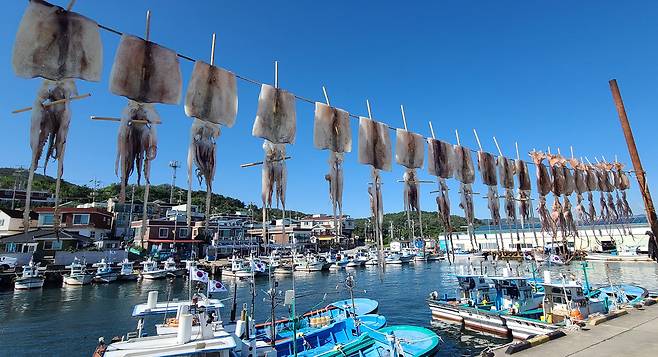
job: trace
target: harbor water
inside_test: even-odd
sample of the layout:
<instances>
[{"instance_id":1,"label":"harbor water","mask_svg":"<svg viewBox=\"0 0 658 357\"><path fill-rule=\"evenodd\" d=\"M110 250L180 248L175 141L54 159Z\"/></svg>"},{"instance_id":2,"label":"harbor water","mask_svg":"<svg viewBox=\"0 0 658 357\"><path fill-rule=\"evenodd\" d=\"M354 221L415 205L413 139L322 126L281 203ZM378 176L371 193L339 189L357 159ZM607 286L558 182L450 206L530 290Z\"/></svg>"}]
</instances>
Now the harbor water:
<instances>
[{"instance_id":1,"label":"harbor water","mask_svg":"<svg viewBox=\"0 0 658 357\"><path fill-rule=\"evenodd\" d=\"M46 356L91 356L100 335L107 340L135 330L137 321L130 316L135 304L146 302L148 291L159 290L159 299L185 299L188 294L188 281L183 277L171 281L165 280L118 283L72 287L47 286L40 290L22 291L0 290L0 355L7 356L39 355ZM348 274L354 274L356 282L355 296L373 298L379 302L379 313L385 315L389 325L402 324L430 327L430 312L425 300L430 292L454 294L456 286L454 275L462 269L460 264L450 265L446 262L430 262L386 267L384 274L376 267L350 269L334 272L296 273L297 309L303 311L323 307L330 302L350 297L342 283ZM641 285L650 291L658 291L658 265L651 263L598 263L589 263L588 276L593 285L625 283ZM483 336L474 332L462 332L453 324L433 328L442 339L439 356L477 356L487 347L508 342L497 338ZM269 318L269 301L264 293L269 287L267 277L257 277L256 284L255 312L259 323ZM550 267L555 280L562 274L570 278L582 279L582 269L578 261L570 265ZM229 288L229 292L213 294L213 298L226 299L222 315L223 320L230 319L231 292L235 282L232 278L223 278L223 282ZM240 280L235 283L237 289L238 311L244 303L251 304L250 285L249 280ZM278 277L278 289L284 291L292 288L292 277ZM529 264L512 263L513 269L526 276L532 276ZM490 275L503 268L503 263L485 263L484 267ZM276 318L288 315L288 307L280 306L276 309ZM153 333L154 321L147 321L146 333ZM479 269L479 263L473 263Z\"/></svg>"}]
</instances>

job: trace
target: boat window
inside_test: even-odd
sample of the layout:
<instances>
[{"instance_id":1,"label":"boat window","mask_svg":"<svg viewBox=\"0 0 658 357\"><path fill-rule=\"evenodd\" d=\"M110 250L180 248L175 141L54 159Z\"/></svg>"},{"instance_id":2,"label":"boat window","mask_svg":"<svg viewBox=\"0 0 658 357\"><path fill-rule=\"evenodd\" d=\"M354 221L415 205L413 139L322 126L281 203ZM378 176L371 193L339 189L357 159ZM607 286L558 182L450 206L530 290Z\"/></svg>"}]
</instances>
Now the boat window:
<instances>
[{"instance_id":1,"label":"boat window","mask_svg":"<svg viewBox=\"0 0 658 357\"><path fill-rule=\"evenodd\" d=\"M167 238L168 236L169 231L168 228L159 228L159 238Z\"/></svg>"},{"instance_id":2,"label":"boat window","mask_svg":"<svg viewBox=\"0 0 658 357\"><path fill-rule=\"evenodd\" d=\"M188 235L188 229L186 228L180 228L179 231L179 237L182 238L186 238Z\"/></svg>"},{"instance_id":3,"label":"boat window","mask_svg":"<svg viewBox=\"0 0 658 357\"><path fill-rule=\"evenodd\" d=\"M564 300L563 297L559 296L553 296L553 303L560 304L564 304Z\"/></svg>"}]
</instances>

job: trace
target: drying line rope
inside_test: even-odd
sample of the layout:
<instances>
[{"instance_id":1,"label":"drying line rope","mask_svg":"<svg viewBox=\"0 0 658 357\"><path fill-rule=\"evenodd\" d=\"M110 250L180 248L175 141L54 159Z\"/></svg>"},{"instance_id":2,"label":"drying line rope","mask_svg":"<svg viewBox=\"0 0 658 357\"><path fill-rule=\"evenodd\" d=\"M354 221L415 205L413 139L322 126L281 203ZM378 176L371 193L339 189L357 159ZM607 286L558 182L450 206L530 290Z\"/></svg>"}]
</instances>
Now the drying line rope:
<instances>
[{"instance_id":1,"label":"drying line rope","mask_svg":"<svg viewBox=\"0 0 658 357\"><path fill-rule=\"evenodd\" d=\"M266 84L266 83L247 77L237 74L232 72L237 78L249 83L260 85ZM120 36L124 36L124 33L107 26L97 23L98 27L109 32ZM317 102L310 99L291 93L295 98L300 100L311 104L315 104ZM195 62L198 61L189 56L180 53L176 51L177 56L183 59L187 60L191 62ZM399 129L395 127L384 123L390 130L396 131ZM361 116L356 115L351 113L348 113L351 118L360 119ZM534 162L526 160L522 160L526 163L532 165L536 165ZM468 148L467 149L476 154L479 150ZM432 138L423 136L424 139L434 139ZM546 165L546 166L550 168L550 166ZM571 170L576 170L574 169L568 169ZM632 171L628 171L629 173Z\"/></svg>"}]
</instances>

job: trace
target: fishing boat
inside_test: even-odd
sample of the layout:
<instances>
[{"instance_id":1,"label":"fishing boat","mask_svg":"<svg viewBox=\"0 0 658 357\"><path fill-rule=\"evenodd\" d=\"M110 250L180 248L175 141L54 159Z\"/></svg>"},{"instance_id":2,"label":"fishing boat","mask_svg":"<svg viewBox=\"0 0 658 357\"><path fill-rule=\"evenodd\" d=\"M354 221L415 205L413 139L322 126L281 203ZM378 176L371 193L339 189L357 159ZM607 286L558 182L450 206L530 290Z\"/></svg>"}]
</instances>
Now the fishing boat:
<instances>
[{"instance_id":1,"label":"fishing boat","mask_svg":"<svg viewBox=\"0 0 658 357\"><path fill-rule=\"evenodd\" d=\"M276 275L281 276L285 276L292 275L294 272L292 265L279 263L274 269L273 272Z\"/></svg>"},{"instance_id":2,"label":"fishing boat","mask_svg":"<svg viewBox=\"0 0 658 357\"><path fill-rule=\"evenodd\" d=\"M118 280L125 281L132 281L136 280L140 276L134 272L133 267L133 262L131 262L126 258L119 264L120 266L120 270L118 276Z\"/></svg>"},{"instance_id":3,"label":"fishing boat","mask_svg":"<svg viewBox=\"0 0 658 357\"><path fill-rule=\"evenodd\" d=\"M366 264L371 258L370 253L364 250L359 250L355 256L354 259L359 262L360 262L361 265L366 265Z\"/></svg>"},{"instance_id":4,"label":"fishing boat","mask_svg":"<svg viewBox=\"0 0 658 357\"><path fill-rule=\"evenodd\" d=\"M45 280L44 276L40 274L38 270L40 264L35 264L31 259L28 264L22 267L23 269L21 276L16 278L14 288L16 290L25 290L38 288L42 288Z\"/></svg>"},{"instance_id":5,"label":"fishing boat","mask_svg":"<svg viewBox=\"0 0 658 357\"><path fill-rule=\"evenodd\" d=\"M141 275L142 279L153 280L166 278L167 274L167 270L159 268L158 262L152 259L153 258L148 258L146 261L142 262L143 268L140 275Z\"/></svg>"},{"instance_id":6,"label":"fishing boat","mask_svg":"<svg viewBox=\"0 0 658 357\"><path fill-rule=\"evenodd\" d=\"M432 293L428 301L434 322L443 321L460 324L465 328L504 338L526 339L532 336L552 331L557 328L539 320L542 313L543 294L534 291L532 286L525 277L511 276L511 270L507 269L501 276L491 278L471 272L471 274L458 275L459 288L457 297L453 299L447 297L439 298L436 292ZM488 282L490 279L493 285Z\"/></svg>"},{"instance_id":7,"label":"fishing boat","mask_svg":"<svg viewBox=\"0 0 658 357\"><path fill-rule=\"evenodd\" d=\"M94 264L91 266L97 268L93 281L100 283L109 283L113 281L117 280L118 276L117 272L112 268L111 263L108 263L104 258L99 262Z\"/></svg>"},{"instance_id":8,"label":"fishing boat","mask_svg":"<svg viewBox=\"0 0 658 357\"><path fill-rule=\"evenodd\" d=\"M65 267L70 269L70 274L64 277L64 284L69 285L86 285L91 283L94 275L86 272L86 268L85 264L81 263L77 256L70 265Z\"/></svg>"},{"instance_id":9,"label":"fishing boat","mask_svg":"<svg viewBox=\"0 0 658 357\"><path fill-rule=\"evenodd\" d=\"M222 276L241 278L246 278L252 276L252 271L249 263L246 262L242 259L234 256L230 259L231 267L222 269Z\"/></svg>"},{"instance_id":10,"label":"fishing boat","mask_svg":"<svg viewBox=\"0 0 658 357\"><path fill-rule=\"evenodd\" d=\"M486 260L486 258L484 254L480 252L471 252L460 250L458 250L454 252L454 260L456 261L460 261L468 260L472 261L477 260Z\"/></svg>"},{"instance_id":11,"label":"fishing boat","mask_svg":"<svg viewBox=\"0 0 658 357\"><path fill-rule=\"evenodd\" d=\"M324 262L316 255L309 254L300 260L296 261L295 270L305 272L315 272L320 271L324 269Z\"/></svg>"},{"instance_id":12,"label":"fishing boat","mask_svg":"<svg viewBox=\"0 0 658 357\"><path fill-rule=\"evenodd\" d=\"M606 298L614 304L621 305L633 305L641 303L646 298L649 296L648 290L640 286L624 284L620 284L618 285L609 285L598 287L589 294L590 298L594 298L599 299Z\"/></svg>"},{"instance_id":13,"label":"fishing boat","mask_svg":"<svg viewBox=\"0 0 658 357\"><path fill-rule=\"evenodd\" d=\"M335 347L345 345L357 339L358 335L370 331L377 330L385 326L386 322L385 316L377 315L363 315L365 316L352 317L337 321L332 321L319 318L312 318L315 324L327 324L309 332L303 332L303 330L298 330L300 338L293 340L289 338L285 341L279 342L275 345L277 356L291 356L296 354L298 356L321 356L324 352L333 351Z\"/></svg>"},{"instance_id":14,"label":"fishing boat","mask_svg":"<svg viewBox=\"0 0 658 357\"><path fill-rule=\"evenodd\" d=\"M398 253L391 252L386 255L385 259L385 263L388 265L399 265L403 264L401 257L402 256Z\"/></svg>"},{"instance_id":15,"label":"fishing boat","mask_svg":"<svg viewBox=\"0 0 658 357\"><path fill-rule=\"evenodd\" d=\"M368 254L368 259L365 263L366 266L374 266L378 265L379 262L378 257L378 253L375 251L370 251Z\"/></svg>"},{"instance_id":16,"label":"fishing boat","mask_svg":"<svg viewBox=\"0 0 658 357\"><path fill-rule=\"evenodd\" d=\"M613 251L609 253L588 253L585 259L589 261L596 261L619 262L652 262L653 260L646 254L639 254L640 246L630 246L624 245L621 250L617 251Z\"/></svg>"},{"instance_id":17,"label":"fishing boat","mask_svg":"<svg viewBox=\"0 0 658 357\"><path fill-rule=\"evenodd\" d=\"M408 248L404 248L400 253L400 260L401 260L403 264L409 263L409 262L413 261L416 255L414 251Z\"/></svg>"},{"instance_id":18,"label":"fishing boat","mask_svg":"<svg viewBox=\"0 0 658 357\"><path fill-rule=\"evenodd\" d=\"M184 268L179 268L173 257L169 257L164 263L164 270L168 271L167 272L167 275L172 277L176 277L184 275L186 273L186 269Z\"/></svg>"},{"instance_id":19,"label":"fishing boat","mask_svg":"<svg viewBox=\"0 0 658 357\"><path fill-rule=\"evenodd\" d=\"M436 333L426 328L406 325L384 327L378 330L366 329L356 338L347 334L347 338L342 335L334 339L330 339L323 345L309 351L304 351L297 354L301 356L341 357L348 356L371 357L391 356L402 357L417 357L432 356L438 352L440 339Z\"/></svg>"},{"instance_id":20,"label":"fishing boat","mask_svg":"<svg viewBox=\"0 0 658 357\"><path fill-rule=\"evenodd\" d=\"M145 356L202 355L210 354L221 357L233 356L233 352L236 347L236 343L233 335L222 329L221 324L216 322L213 310L187 302L188 303L175 306L180 312L176 319L175 326L175 333L171 333L145 337L138 336L105 345L101 338L93 357Z\"/></svg>"},{"instance_id":21,"label":"fishing boat","mask_svg":"<svg viewBox=\"0 0 658 357\"><path fill-rule=\"evenodd\" d=\"M350 257L349 255L347 258L348 259L348 263L346 264L346 268L356 268L362 266L363 264L361 261L354 256Z\"/></svg>"}]
</instances>

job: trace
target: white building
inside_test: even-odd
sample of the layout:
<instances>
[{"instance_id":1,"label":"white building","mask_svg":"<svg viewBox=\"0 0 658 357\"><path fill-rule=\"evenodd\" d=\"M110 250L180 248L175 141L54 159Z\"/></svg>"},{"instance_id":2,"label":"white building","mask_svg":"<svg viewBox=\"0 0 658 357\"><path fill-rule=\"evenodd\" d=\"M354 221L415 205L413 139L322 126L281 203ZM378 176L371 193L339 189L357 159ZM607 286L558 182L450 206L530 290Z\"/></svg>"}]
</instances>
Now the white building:
<instances>
[{"instance_id":1,"label":"white building","mask_svg":"<svg viewBox=\"0 0 658 357\"><path fill-rule=\"evenodd\" d=\"M0 237L11 235L18 233L22 233L24 231L23 218L23 211L19 210L4 209L0 209ZM36 227L37 223L38 215L34 212L30 212L30 228Z\"/></svg>"}]
</instances>

